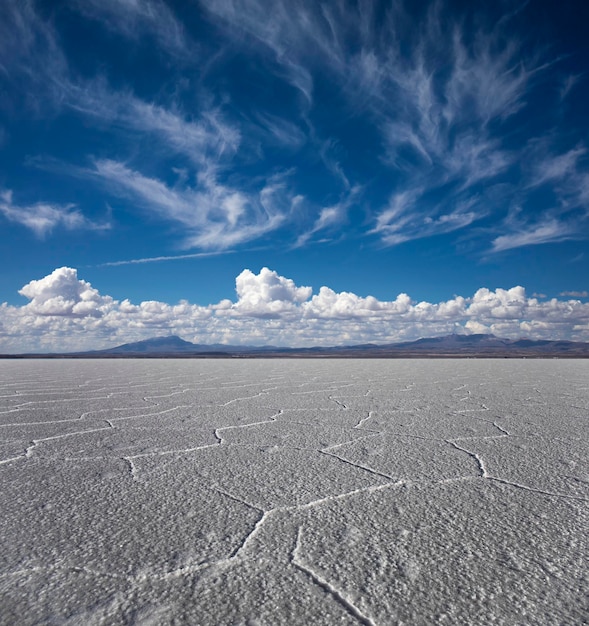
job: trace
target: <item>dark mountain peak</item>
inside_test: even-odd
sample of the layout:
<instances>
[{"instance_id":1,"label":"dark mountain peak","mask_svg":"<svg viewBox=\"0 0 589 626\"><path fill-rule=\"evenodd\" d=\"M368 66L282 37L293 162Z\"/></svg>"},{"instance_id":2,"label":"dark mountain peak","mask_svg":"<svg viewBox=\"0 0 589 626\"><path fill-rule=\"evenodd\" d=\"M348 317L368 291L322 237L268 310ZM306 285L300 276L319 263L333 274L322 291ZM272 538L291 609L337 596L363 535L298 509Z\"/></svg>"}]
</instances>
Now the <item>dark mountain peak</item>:
<instances>
[{"instance_id":1,"label":"dark mountain peak","mask_svg":"<svg viewBox=\"0 0 589 626\"><path fill-rule=\"evenodd\" d=\"M136 342L124 344L101 352L114 354L121 353L142 353L192 351L197 347L193 343L186 341L175 335L162 336Z\"/></svg>"},{"instance_id":2,"label":"dark mountain peak","mask_svg":"<svg viewBox=\"0 0 589 626\"><path fill-rule=\"evenodd\" d=\"M562 340L551 340L511 339L501 338L489 333L467 334L454 333L446 336L419 339L414 341L384 345L366 344L303 348L214 344L195 344L174 335L162 336L125 344L108 349L91 352L79 353L70 356L129 358L151 357L160 358L174 357L183 358L211 356L240 357L250 356L267 357L277 356L290 357L310 356L355 357L441 357L514 356L518 357L531 356L539 357L568 356L589 357L589 343L585 343Z\"/></svg>"},{"instance_id":3,"label":"dark mountain peak","mask_svg":"<svg viewBox=\"0 0 589 626\"><path fill-rule=\"evenodd\" d=\"M148 342L154 345L162 344L163 345L194 345L189 342L175 335L165 336L157 337L146 340L143 342L136 342L139 343L143 343Z\"/></svg>"}]
</instances>

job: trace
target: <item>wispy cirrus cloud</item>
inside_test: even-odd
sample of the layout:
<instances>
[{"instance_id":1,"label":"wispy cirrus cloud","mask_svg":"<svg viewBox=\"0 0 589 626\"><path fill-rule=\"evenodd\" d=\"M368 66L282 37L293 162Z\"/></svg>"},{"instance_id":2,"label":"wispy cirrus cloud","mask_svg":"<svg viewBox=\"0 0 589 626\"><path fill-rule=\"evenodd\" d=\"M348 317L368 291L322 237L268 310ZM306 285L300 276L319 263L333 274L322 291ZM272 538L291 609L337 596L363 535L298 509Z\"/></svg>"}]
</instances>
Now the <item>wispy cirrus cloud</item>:
<instances>
[{"instance_id":1,"label":"wispy cirrus cloud","mask_svg":"<svg viewBox=\"0 0 589 626\"><path fill-rule=\"evenodd\" d=\"M50 20L44 19L37 13L36 4L33 0L24 0L18 3L12 2L4 3L0 23L0 83L5 82L7 86L5 95L0 95L0 103L10 108L24 105L37 115L45 114L47 109L59 108L62 92L61 81L67 70L68 63L62 49L54 26Z\"/></svg>"},{"instance_id":2,"label":"wispy cirrus cloud","mask_svg":"<svg viewBox=\"0 0 589 626\"><path fill-rule=\"evenodd\" d=\"M212 107L203 108L196 113L186 114L173 105L165 106L139 99L130 92L115 92L102 81L94 81L81 85L69 84L67 105L85 117L106 125L111 131L118 128L144 135L146 134L158 140L154 147L164 153L185 155L195 166L210 166L223 158L230 158L238 151L241 141L241 134L239 128L225 120L219 110Z\"/></svg>"},{"instance_id":3,"label":"wispy cirrus cloud","mask_svg":"<svg viewBox=\"0 0 589 626\"><path fill-rule=\"evenodd\" d=\"M425 27L421 31L409 57L402 59L400 50L394 49L389 56L388 71L379 73L379 92L395 96L383 99L379 109L389 166L404 173L401 179L402 190L395 191L392 198L412 198L412 208L404 210L402 219L397 208L387 207L378 214L373 232L382 234L384 243L394 245L411 239L437 235L463 228L491 212L480 183L492 184L510 171L517 160L517 152L507 145L494 128L525 107L529 84L540 65L533 59L526 65L521 59L521 50L516 41L501 41L499 33L479 32L468 45L459 24L445 24L453 36L439 36L443 21L437 4L430 9ZM435 202L427 201L424 196L433 194L437 197ZM457 207L469 206L469 211Z\"/></svg>"},{"instance_id":4,"label":"wispy cirrus cloud","mask_svg":"<svg viewBox=\"0 0 589 626\"><path fill-rule=\"evenodd\" d=\"M583 184L579 185L579 165L584 156L587 154L587 150L584 146L579 145L563 153L555 154L546 145L547 142L539 142L534 145L535 151L535 158L532 156L531 166L529 174L530 179L529 184L530 187L537 187L549 183L565 184L569 187L576 188L583 187Z\"/></svg>"},{"instance_id":5,"label":"wispy cirrus cloud","mask_svg":"<svg viewBox=\"0 0 589 626\"><path fill-rule=\"evenodd\" d=\"M582 74L570 74L565 76L561 83L560 96L561 101L563 101L568 97L570 93L578 83L579 83L583 76Z\"/></svg>"},{"instance_id":6,"label":"wispy cirrus cloud","mask_svg":"<svg viewBox=\"0 0 589 626\"><path fill-rule=\"evenodd\" d=\"M294 245L295 249L306 245L316 234L321 232L328 233L341 233L343 229L343 225L348 221L348 213L357 201L362 191L361 187L357 185L346 191L343 196L337 203L321 208L318 216L310 228L298 236Z\"/></svg>"},{"instance_id":7,"label":"wispy cirrus cloud","mask_svg":"<svg viewBox=\"0 0 589 626\"><path fill-rule=\"evenodd\" d=\"M299 198L286 183L287 173L269 173L252 181L229 183L225 179L240 148L242 138L240 130L230 123L215 109L203 109L198 118L189 118L178 110L140 100L128 92L118 93L109 90L103 83L93 82L82 87L71 85L68 91L70 108L89 118L105 124L111 133L113 127L125 130L131 140L140 137L142 141L153 140L149 159L182 156L188 160L186 169L171 168L178 174L178 182L172 187L158 177L141 173L141 160L134 168L118 159L95 159L93 169L44 158L29 159L31 165L54 172L101 182L102 188L112 194L132 199L148 210L146 214L155 216L171 225L170 232L182 231L182 248L225 249L260 237L283 225ZM273 116L261 118L266 126L265 131L274 135L280 143L296 143L302 140L296 126Z\"/></svg>"},{"instance_id":8,"label":"wispy cirrus cloud","mask_svg":"<svg viewBox=\"0 0 589 626\"><path fill-rule=\"evenodd\" d=\"M172 255L165 255L157 256L105 262L97 264L96 267L116 267L128 265L137 265L191 259L205 258L218 255L231 253L230 249L220 251L206 252Z\"/></svg>"},{"instance_id":9,"label":"wispy cirrus cloud","mask_svg":"<svg viewBox=\"0 0 589 626\"><path fill-rule=\"evenodd\" d=\"M477 220L493 213L492 203L486 200L487 189L507 176L516 176L523 148L505 140L499 129L528 106L530 94L548 64L537 51L530 51L509 29L509 21L516 13L497 22L489 15L487 21L480 19L474 33L463 22L444 11L442 2L431 3L419 20L419 29L403 2L380 8L368 2L319 5L302 0L274 2L270 11L261 0L248 0L245 7L230 0L216 0L206 4L206 10L241 47L260 46L258 53L270 55L279 74L295 66L311 78L328 75L333 87L344 97L344 107L352 119L362 114L380 133L382 144L381 160L390 169L394 182L388 194L392 198L410 195L414 200L401 217L389 207L372 206L374 222L370 233L379 236L385 245L395 245L412 239L428 237L463 229ZM341 162L330 157L328 149L319 149L324 164L342 183L350 185ZM308 96L309 116L312 132L313 102ZM332 138L327 138L323 147L338 143ZM459 208L469 204L470 210Z\"/></svg>"},{"instance_id":10,"label":"wispy cirrus cloud","mask_svg":"<svg viewBox=\"0 0 589 626\"><path fill-rule=\"evenodd\" d=\"M214 0L210 2L203 2L202 6L212 18L218 20L239 36L247 33L262 49L262 53L270 53L275 63L275 73L289 82L303 97L305 107L313 102L313 83L312 72L302 55L306 46L313 45L326 49L324 31L319 24L320 10L307 3L295 2L288 3L281 0L270 5L259 0L247 0L243 3L232 0Z\"/></svg>"},{"instance_id":11,"label":"wispy cirrus cloud","mask_svg":"<svg viewBox=\"0 0 589 626\"><path fill-rule=\"evenodd\" d=\"M540 161L535 153L536 166L531 180L521 162L528 162L526 142L513 143L513 130L507 136L500 129L528 107L543 74L558 61L530 48L509 30L510 21L517 13L502 18L493 28L482 20L474 33L444 14L441 3L432 3L419 29L405 29L410 20L401 3L389 8L378 22L372 6L342 4L318 9L305 2L287 4L279 2L270 14L263 16L258 1L249 1L254 10L239 14L233 1L219 0L208 9L235 29L248 32L270 51L279 65L286 55L290 63L300 63L313 76L315 71L328 71L351 107L366 111L381 130L385 152L384 159L396 176L391 198L411 196L414 202L401 214L388 206L380 210L374 207L375 219L371 233L379 236L385 245L396 245L412 239L429 237L463 229L484 217L499 219L502 211L510 205L510 196L525 197L534 186L551 183L560 212L554 206L551 218L522 231L505 233L491 241L492 251L567 239L580 223L565 214L569 209L586 204L588 198L586 168L578 166L587 151L583 145ZM322 159L328 168L346 182L340 163ZM511 189L498 199L495 184L515 180ZM580 77L565 80L567 93ZM526 219L533 224L539 220L532 214Z\"/></svg>"},{"instance_id":12,"label":"wispy cirrus cloud","mask_svg":"<svg viewBox=\"0 0 589 626\"><path fill-rule=\"evenodd\" d=\"M589 297L589 291L585 290L581 290L583 291L563 291L559 293L559 296L564 297L582 298L586 298Z\"/></svg>"},{"instance_id":13,"label":"wispy cirrus cloud","mask_svg":"<svg viewBox=\"0 0 589 626\"><path fill-rule=\"evenodd\" d=\"M161 0L74 0L70 5L86 17L99 21L109 30L117 32L130 39L137 40L144 35L152 36L157 42L160 48L177 57L184 57L194 52L194 47L187 36L183 25L166 3Z\"/></svg>"},{"instance_id":14,"label":"wispy cirrus cloud","mask_svg":"<svg viewBox=\"0 0 589 626\"><path fill-rule=\"evenodd\" d=\"M44 238L57 228L61 228L72 231L77 230L107 230L112 227L108 221L100 223L89 219L73 204L62 205L48 202L39 202L31 204L20 205L14 203L12 190L0 192L0 212L8 220L19 224L29 229L39 238Z\"/></svg>"},{"instance_id":15,"label":"wispy cirrus cloud","mask_svg":"<svg viewBox=\"0 0 589 626\"><path fill-rule=\"evenodd\" d=\"M512 249L527 246L544 244L584 238L584 234L580 232L577 225L573 222L566 222L560 221L555 217L546 217L534 222L524 222L512 219L509 228L511 232L496 237L492 242L492 252L501 252Z\"/></svg>"},{"instance_id":16,"label":"wispy cirrus cloud","mask_svg":"<svg viewBox=\"0 0 589 626\"><path fill-rule=\"evenodd\" d=\"M382 242L386 245L397 245L412 240L426 238L459 230L486 216L485 211L477 206L477 197L459 202L448 211L435 209L425 210L416 206L421 200L419 190L410 190L394 194L390 199L388 207L378 216L375 227L372 232L379 235Z\"/></svg>"},{"instance_id":17,"label":"wispy cirrus cloud","mask_svg":"<svg viewBox=\"0 0 589 626\"><path fill-rule=\"evenodd\" d=\"M254 239L274 230L283 224L295 200L282 177L271 177L258 191L246 192L235 189L217 181L212 175L205 173L199 176L195 187L186 186L176 189L155 178L149 177L131 169L121 162L110 160L98 160L91 169L78 170L78 175L100 181L115 193L129 197L142 206L152 215L170 223L181 227L183 248L200 247L207 249L224 249Z\"/></svg>"},{"instance_id":18,"label":"wispy cirrus cloud","mask_svg":"<svg viewBox=\"0 0 589 626\"><path fill-rule=\"evenodd\" d=\"M113 179L113 191L138 199L162 219L189 227L182 244L210 248L216 236L222 248L261 237L285 223L304 193L305 219L298 219L291 240L300 247L317 240L319 232L334 236L345 227L386 246L467 230L483 218L493 225L475 230L473 236L485 238L477 248L494 252L585 236L589 181L586 146L582 140L573 146L550 141L558 115L547 118L542 130L529 130L525 114L537 106L537 88L544 73L559 61L533 46L510 25L518 10L498 18L493 6L449 12L443 1L431 1L416 9L409 2L377 3L367 1L323 3L309 1L211 0L193 8L215 26L215 39L199 41L215 57L208 91L200 71L202 58L194 53L193 36L185 9L162 0L76 0L71 5L78 17L123 35L136 53L146 42L168 55L183 56L177 67L190 68L181 80L150 90L112 76L75 71L75 58L67 59L58 36L59 15L30 0L9 4L0 32L0 73L12 84L36 84L33 98L40 107L45 97L65 115L76 114L81 125L99 129L112 140L101 145L92 181ZM582 74L559 75L552 105L557 109L582 82ZM273 85L246 82L246 97L236 74L253 66L260 59L266 80L269 68ZM359 187L363 188L365 221L350 222L346 197ZM279 171L291 171L293 184L267 184ZM535 207L538 189L547 189L554 205ZM71 171L80 171L91 155L79 153ZM326 173L318 192L307 179ZM522 209L515 222L510 217L516 205ZM191 216L188 206L199 206L198 217ZM184 173L171 185L172 171ZM279 155L280 166L270 159Z\"/></svg>"},{"instance_id":19,"label":"wispy cirrus cloud","mask_svg":"<svg viewBox=\"0 0 589 626\"><path fill-rule=\"evenodd\" d=\"M580 144L565 152L558 152L553 149L539 149L535 155L530 156L531 165L529 176L529 188L548 186L554 195L560 211L564 215L572 210L579 209L583 211L585 216L589 216L589 172L587 168L589 164L588 151L584 145Z\"/></svg>"},{"instance_id":20,"label":"wispy cirrus cloud","mask_svg":"<svg viewBox=\"0 0 589 626\"><path fill-rule=\"evenodd\" d=\"M297 149L304 145L307 140L304 130L296 123L268 112L258 111L255 116L256 134L260 134L266 143L284 148Z\"/></svg>"},{"instance_id":21,"label":"wispy cirrus cloud","mask_svg":"<svg viewBox=\"0 0 589 626\"><path fill-rule=\"evenodd\" d=\"M336 155L338 149L338 145L336 141L332 139L329 139L320 143L319 153L322 160L327 169L341 182L344 189L349 190L351 186L351 183L346 175L342 166Z\"/></svg>"},{"instance_id":22,"label":"wispy cirrus cloud","mask_svg":"<svg viewBox=\"0 0 589 626\"><path fill-rule=\"evenodd\" d=\"M560 153L554 151L548 138L541 141L535 141L526 151L527 164L522 175L522 190L506 217L495 229L502 233L492 240L492 252L500 252L526 246L589 238L589 177L585 168L587 150L582 144ZM521 203L533 204L533 200L526 197L526 192L533 192L540 189L551 199L552 206L542 211L526 211Z\"/></svg>"}]
</instances>

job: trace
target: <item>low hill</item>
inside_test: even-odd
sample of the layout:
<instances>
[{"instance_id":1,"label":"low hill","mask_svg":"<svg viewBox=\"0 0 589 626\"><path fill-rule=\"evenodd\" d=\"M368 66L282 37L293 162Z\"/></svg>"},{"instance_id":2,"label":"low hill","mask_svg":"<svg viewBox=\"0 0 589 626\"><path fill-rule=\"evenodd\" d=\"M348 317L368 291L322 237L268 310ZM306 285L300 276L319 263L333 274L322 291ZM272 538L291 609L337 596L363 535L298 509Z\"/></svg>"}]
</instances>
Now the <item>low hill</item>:
<instances>
[{"instance_id":1,"label":"low hill","mask_svg":"<svg viewBox=\"0 0 589 626\"><path fill-rule=\"evenodd\" d=\"M194 344L175 336L159 337L122 345L104 350L79 354L87 356L137 357L142 356L170 357L179 356L285 356L295 357L299 356L364 357L377 357L446 356L450 357L473 356L570 356L589 357L589 344L583 342L500 338L490 334L478 334L466 335L452 334L447 336L419 339L414 341L382 345L370 344L343 346L299 348L268 346L244 346L220 344Z\"/></svg>"},{"instance_id":2,"label":"low hill","mask_svg":"<svg viewBox=\"0 0 589 626\"><path fill-rule=\"evenodd\" d=\"M125 344L102 350L75 353L12 355L0 355L6 358L176 358L221 357L311 357L366 358L450 358L517 357L544 358L556 357L563 358L589 358L589 343L560 340L506 339L490 334L478 334L466 335L452 334L447 336L419 339L414 341L382 345L368 344L342 346L298 348L267 346L245 346L221 344L195 344L173 335L153 338Z\"/></svg>"}]
</instances>

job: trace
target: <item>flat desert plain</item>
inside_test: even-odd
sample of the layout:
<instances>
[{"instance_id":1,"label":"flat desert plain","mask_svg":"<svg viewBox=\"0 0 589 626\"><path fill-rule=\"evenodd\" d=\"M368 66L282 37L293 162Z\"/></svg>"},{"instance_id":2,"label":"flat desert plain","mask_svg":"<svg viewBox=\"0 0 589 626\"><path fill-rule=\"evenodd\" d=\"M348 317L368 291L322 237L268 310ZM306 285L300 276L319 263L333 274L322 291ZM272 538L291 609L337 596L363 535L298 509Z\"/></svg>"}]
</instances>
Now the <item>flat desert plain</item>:
<instances>
[{"instance_id":1,"label":"flat desert plain","mask_svg":"<svg viewBox=\"0 0 589 626\"><path fill-rule=\"evenodd\" d=\"M266 360L260 359L150 360L52 360L0 361L1 486L0 623L8 625L58 624L349 625L440 624L579 625L589 620L589 360Z\"/></svg>"}]
</instances>

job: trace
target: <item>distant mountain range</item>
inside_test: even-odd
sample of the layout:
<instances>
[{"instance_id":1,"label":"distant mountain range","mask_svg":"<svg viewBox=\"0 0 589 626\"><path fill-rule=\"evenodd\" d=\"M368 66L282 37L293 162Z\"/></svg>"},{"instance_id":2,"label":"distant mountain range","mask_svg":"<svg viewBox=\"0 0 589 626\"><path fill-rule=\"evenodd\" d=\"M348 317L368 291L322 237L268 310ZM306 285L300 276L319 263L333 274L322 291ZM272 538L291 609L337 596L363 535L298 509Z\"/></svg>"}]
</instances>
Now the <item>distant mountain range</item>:
<instances>
[{"instance_id":1,"label":"distant mountain range","mask_svg":"<svg viewBox=\"0 0 589 626\"><path fill-rule=\"evenodd\" d=\"M103 350L61 354L5 355L5 357L22 358L32 357L55 358L148 358L279 357L399 358L424 357L430 358L445 357L536 357L589 358L589 343L566 341L519 339L515 340L496 337L491 334L480 334L464 335L452 334L441 337L419 339L415 341L382 345L368 344L327 347L295 348L271 346L243 346L220 344L195 344L174 336L158 337L126 344Z\"/></svg>"}]
</instances>

